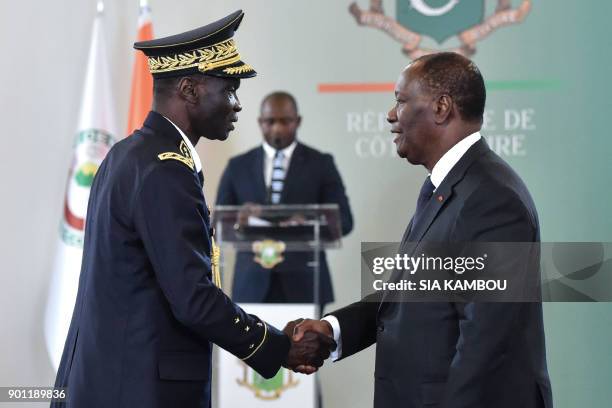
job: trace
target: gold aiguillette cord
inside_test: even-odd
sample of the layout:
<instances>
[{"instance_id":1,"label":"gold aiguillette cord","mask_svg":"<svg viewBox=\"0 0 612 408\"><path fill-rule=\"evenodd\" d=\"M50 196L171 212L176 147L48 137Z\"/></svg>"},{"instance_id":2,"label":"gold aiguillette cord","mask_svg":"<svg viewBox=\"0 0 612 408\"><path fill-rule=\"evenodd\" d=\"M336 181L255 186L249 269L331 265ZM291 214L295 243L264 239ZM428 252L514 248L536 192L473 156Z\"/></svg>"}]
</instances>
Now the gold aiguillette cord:
<instances>
[{"instance_id":1,"label":"gold aiguillette cord","mask_svg":"<svg viewBox=\"0 0 612 408\"><path fill-rule=\"evenodd\" d=\"M221 289L220 261L220 248L216 243L214 238L212 238L212 251L211 255L212 273L213 283Z\"/></svg>"}]
</instances>

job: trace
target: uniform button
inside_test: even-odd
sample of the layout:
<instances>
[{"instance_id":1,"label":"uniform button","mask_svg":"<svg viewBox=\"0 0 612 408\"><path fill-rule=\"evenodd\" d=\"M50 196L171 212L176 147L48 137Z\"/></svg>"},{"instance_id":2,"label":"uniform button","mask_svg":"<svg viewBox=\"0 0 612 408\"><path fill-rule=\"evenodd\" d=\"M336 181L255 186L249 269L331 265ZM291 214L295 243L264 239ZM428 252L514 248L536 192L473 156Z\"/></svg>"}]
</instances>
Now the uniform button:
<instances>
[{"instance_id":1,"label":"uniform button","mask_svg":"<svg viewBox=\"0 0 612 408\"><path fill-rule=\"evenodd\" d=\"M240 318L238 317L237 316L234 320L234 324L238 324L240 322Z\"/></svg>"},{"instance_id":2,"label":"uniform button","mask_svg":"<svg viewBox=\"0 0 612 408\"><path fill-rule=\"evenodd\" d=\"M380 324L378 327L378 331L381 332L385 331L384 330L384 324Z\"/></svg>"},{"instance_id":3,"label":"uniform button","mask_svg":"<svg viewBox=\"0 0 612 408\"><path fill-rule=\"evenodd\" d=\"M247 332L251 329L250 328L249 326L246 326L244 330Z\"/></svg>"},{"instance_id":4,"label":"uniform button","mask_svg":"<svg viewBox=\"0 0 612 408\"><path fill-rule=\"evenodd\" d=\"M250 344L249 347L249 349L253 349L255 345L254 344Z\"/></svg>"}]
</instances>

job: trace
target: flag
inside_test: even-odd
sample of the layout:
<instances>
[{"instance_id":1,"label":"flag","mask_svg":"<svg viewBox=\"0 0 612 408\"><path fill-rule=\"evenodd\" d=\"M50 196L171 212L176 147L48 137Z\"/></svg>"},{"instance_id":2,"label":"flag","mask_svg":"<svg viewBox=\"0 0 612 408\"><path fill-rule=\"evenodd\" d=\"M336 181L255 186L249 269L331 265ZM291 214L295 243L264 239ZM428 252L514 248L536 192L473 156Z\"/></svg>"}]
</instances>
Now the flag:
<instances>
[{"instance_id":1,"label":"flag","mask_svg":"<svg viewBox=\"0 0 612 408\"><path fill-rule=\"evenodd\" d=\"M91 184L98 167L113 144L117 133L110 82L109 66L105 51L105 40L103 26L103 6L99 0L97 14L94 21L79 119L75 141L73 159L69 171L64 200L63 215L60 224L57 248L54 261L45 318L45 335L47 348L53 367L58 368L74 307L78 286L82 256L86 213Z\"/></svg>"},{"instance_id":2,"label":"flag","mask_svg":"<svg viewBox=\"0 0 612 408\"><path fill-rule=\"evenodd\" d=\"M141 127L147 114L151 108L153 92L153 80L148 68L147 59L143 52L135 52L135 60L133 69L130 105L128 116L127 134L131 134L136 129ZM146 0L140 0L140 10L138 22L138 26L137 41L151 40L153 36L152 22L150 16L150 9Z\"/></svg>"}]
</instances>

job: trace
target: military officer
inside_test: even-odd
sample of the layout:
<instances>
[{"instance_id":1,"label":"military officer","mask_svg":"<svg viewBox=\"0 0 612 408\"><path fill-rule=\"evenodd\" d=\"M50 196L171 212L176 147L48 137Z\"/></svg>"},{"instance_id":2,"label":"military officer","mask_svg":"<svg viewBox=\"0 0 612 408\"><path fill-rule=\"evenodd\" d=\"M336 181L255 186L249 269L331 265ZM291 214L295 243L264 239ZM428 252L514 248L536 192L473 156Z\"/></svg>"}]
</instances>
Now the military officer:
<instances>
[{"instance_id":1,"label":"military officer","mask_svg":"<svg viewBox=\"0 0 612 408\"><path fill-rule=\"evenodd\" d=\"M214 343L234 354L266 378L273 376L282 365L293 367L306 360L320 366L334 344L332 339L310 333L328 351L320 353L311 341L294 345L286 334L236 306L215 283L213 247L209 215L202 189L204 180L201 163L194 146L201 136L213 140L226 140L241 107L236 93L241 79L255 76L254 68L242 61L233 36L244 16L241 10L220 20L192 31L164 38L137 43L133 46L147 55L149 67L154 79L154 104L142 128L113 147L100 167L93 183L88 209L83 260L76 303L55 386L68 387L68 401L51 405L74 407L209 407L211 391L211 350ZM290 323L285 330L288 334L293 327Z\"/></svg>"}]
</instances>

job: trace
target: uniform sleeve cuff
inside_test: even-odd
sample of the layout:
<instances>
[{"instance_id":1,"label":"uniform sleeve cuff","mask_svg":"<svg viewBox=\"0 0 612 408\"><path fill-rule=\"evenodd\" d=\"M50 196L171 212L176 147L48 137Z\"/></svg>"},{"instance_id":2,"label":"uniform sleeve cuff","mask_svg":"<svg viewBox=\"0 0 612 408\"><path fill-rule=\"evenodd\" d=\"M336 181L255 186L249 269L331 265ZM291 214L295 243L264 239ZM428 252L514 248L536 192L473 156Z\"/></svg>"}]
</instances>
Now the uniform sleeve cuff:
<instances>
[{"instance_id":1,"label":"uniform sleeve cuff","mask_svg":"<svg viewBox=\"0 0 612 408\"><path fill-rule=\"evenodd\" d=\"M265 378L272 378L278 371L287 358L290 346L290 340L283 332L264 322L265 326L264 336L256 350L242 360Z\"/></svg>"}]
</instances>

